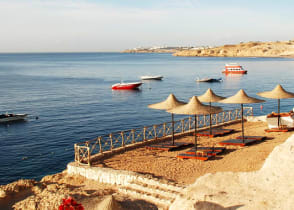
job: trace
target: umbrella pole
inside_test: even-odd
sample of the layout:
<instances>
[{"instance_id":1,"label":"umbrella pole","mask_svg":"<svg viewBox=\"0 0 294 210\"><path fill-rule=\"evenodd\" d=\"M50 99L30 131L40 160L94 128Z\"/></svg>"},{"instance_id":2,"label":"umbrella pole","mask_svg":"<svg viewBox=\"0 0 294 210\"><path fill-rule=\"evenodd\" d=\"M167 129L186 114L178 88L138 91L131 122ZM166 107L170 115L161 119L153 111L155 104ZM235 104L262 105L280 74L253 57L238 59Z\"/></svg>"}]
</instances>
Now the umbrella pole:
<instances>
[{"instance_id":1,"label":"umbrella pole","mask_svg":"<svg viewBox=\"0 0 294 210\"><path fill-rule=\"evenodd\" d=\"M172 144L174 147L174 115L172 112L171 116L172 118Z\"/></svg>"},{"instance_id":2,"label":"umbrella pole","mask_svg":"<svg viewBox=\"0 0 294 210\"><path fill-rule=\"evenodd\" d=\"M244 144L244 125L243 112L243 104L241 104L241 115L242 129L242 138Z\"/></svg>"},{"instance_id":3,"label":"umbrella pole","mask_svg":"<svg viewBox=\"0 0 294 210\"><path fill-rule=\"evenodd\" d=\"M194 133L195 139L195 154L196 156L197 148L197 117L198 116L194 115L195 119L195 127L194 125L195 129Z\"/></svg>"},{"instance_id":4,"label":"umbrella pole","mask_svg":"<svg viewBox=\"0 0 294 210\"><path fill-rule=\"evenodd\" d=\"M211 102L209 102L210 108L210 135L212 135L212 120L211 107Z\"/></svg>"},{"instance_id":5,"label":"umbrella pole","mask_svg":"<svg viewBox=\"0 0 294 210\"><path fill-rule=\"evenodd\" d=\"M278 128L280 128L280 99L278 99Z\"/></svg>"}]
</instances>

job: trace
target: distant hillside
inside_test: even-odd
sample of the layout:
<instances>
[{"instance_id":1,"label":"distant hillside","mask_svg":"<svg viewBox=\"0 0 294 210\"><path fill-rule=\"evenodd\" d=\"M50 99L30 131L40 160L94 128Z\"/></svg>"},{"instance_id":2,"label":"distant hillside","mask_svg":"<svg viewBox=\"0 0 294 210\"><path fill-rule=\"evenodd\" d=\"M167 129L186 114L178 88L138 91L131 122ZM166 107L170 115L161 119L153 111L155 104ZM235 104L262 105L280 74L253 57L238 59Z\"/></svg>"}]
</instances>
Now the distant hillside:
<instances>
[{"instance_id":1,"label":"distant hillside","mask_svg":"<svg viewBox=\"0 0 294 210\"><path fill-rule=\"evenodd\" d=\"M234 45L226 45L217 47L209 48L204 48L194 49L196 48L185 50L179 50L174 53L173 56L205 56L228 57L294 57L294 39L289 41L265 42L254 42L242 43Z\"/></svg>"},{"instance_id":2,"label":"distant hillside","mask_svg":"<svg viewBox=\"0 0 294 210\"><path fill-rule=\"evenodd\" d=\"M123 53L174 53L178 51L187 50L191 48L192 47L151 47L149 48L137 48L124 50Z\"/></svg>"}]
</instances>

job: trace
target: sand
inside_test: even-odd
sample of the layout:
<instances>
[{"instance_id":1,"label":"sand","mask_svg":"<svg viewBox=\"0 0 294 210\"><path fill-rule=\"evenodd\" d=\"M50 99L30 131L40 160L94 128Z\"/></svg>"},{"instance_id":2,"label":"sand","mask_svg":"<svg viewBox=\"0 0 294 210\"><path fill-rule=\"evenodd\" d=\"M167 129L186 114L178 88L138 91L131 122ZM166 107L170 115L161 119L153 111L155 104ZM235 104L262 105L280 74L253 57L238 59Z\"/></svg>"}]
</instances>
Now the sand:
<instances>
[{"instance_id":1,"label":"sand","mask_svg":"<svg viewBox=\"0 0 294 210\"><path fill-rule=\"evenodd\" d=\"M188 185L194 183L197 178L207 173L226 172L226 171L237 172L245 172L259 170L267 157L276 146L284 142L293 132L267 133L263 130L267 128L267 124L263 122L245 122L245 135L260 136L267 136L266 140L249 146L243 147L227 146L227 150L223 153L214 158L207 161L184 159L177 159L177 154L189 149L189 148L183 150L170 152L155 150L148 150L144 148L140 148L120 154L114 156L110 158L94 163L94 166L105 167L116 169L132 171L145 174L150 174L156 177L165 179L184 185ZM210 138L208 137L202 137L198 138L198 143L202 146L218 146L218 142L239 136L241 135L241 128L240 124L235 124L223 128L230 128L235 129L234 133L221 137ZM194 142L194 136L186 136L176 140L176 142Z\"/></svg>"},{"instance_id":2,"label":"sand","mask_svg":"<svg viewBox=\"0 0 294 210\"><path fill-rule=\"evenodd\" d=\"M263 122L245 122L245 135L262 136L267 136L266 140L250 146L242 147L227 147L226 151L220 155L207 161L193 160L184 160L176 158L177 154L188 149L177 151L169 152L154 150L148 150L144 147L125 152L100 161L93 165L97 167L107 167L115 169L126 170L147 174L177 183L178 185L187 186L195 182L196 179L203 175L208 173L225 172L246 172L259 170L268 156L276 146L282 143L291 136L294 132L278 133L266 133L267 124ZM0 186L0 209L11 209L13 205L17 209L29 209L37 206L37 209L43 209L48 205L55 209L60 205L62 199L70 195L80 203L84 205L86 209L95 209L98 204L105 196L110 195L117 191L117 186L104 184L89 180L77 175L70 175L65 171L58 174L46 176L39 182L32 180L19 181L6 185ZM134 199L125 195L116 194L115 198L124 209L157 209L156 205L141 199ZM200 137L198 143L202 146L217 146L218 142L239 136L241 135L241 123L224 127L235 129L236 132L223 137L210 138L206 137ZM187 136L176 139L176 142L194 142L194 136Z\"/></svg>"}]
</instances>

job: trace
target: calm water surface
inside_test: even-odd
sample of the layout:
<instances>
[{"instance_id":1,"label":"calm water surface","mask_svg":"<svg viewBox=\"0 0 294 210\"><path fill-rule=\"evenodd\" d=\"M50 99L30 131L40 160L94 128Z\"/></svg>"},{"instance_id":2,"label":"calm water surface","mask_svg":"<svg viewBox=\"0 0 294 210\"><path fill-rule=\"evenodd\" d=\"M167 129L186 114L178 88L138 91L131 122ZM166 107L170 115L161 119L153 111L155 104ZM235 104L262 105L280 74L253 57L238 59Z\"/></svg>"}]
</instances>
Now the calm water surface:
<instances>
[{"instance_id":1,"label":"calm water surface","mask_svg":"<svg viewBox=\"0 0 294 210\"><path fill-rule=\"evenodd\" d=\"M132 54L110 53L55 53L50 54L0 54L0 112L27 113L32 117L26 122L4 125L0 125L0 184L5 184L21 178L31 178L40 179L45 175L60 172L66 168L66 164L74 159L73 143L88 140L111 132L160 123L170 120L170 115L162 111L148 109L146 105L164 100L170 93L174 93L179 100L188 101L191 96L203 94L208 88L212 88L218 95L231 96L242 88L246 91L248 95L256 97L256 92L271 90L279 83L283 85L286 90L294 92L294 60L283 58L230 58L198 57L192 58L174 57L169 54ZM145 82L139 91L112 91L110 87L121 80L128 81L138 81L139 77L146 74L163 75L164 81ZM221 74L222 69L227 62L236 62L242 64L248 71L248 75L238 76L226 76ZM277 110L277 100L268 99L263 105L264 109L260 111L260 104L253 105L255 116ZM203 83L197 84L194 79L208 76L218 78L222 77L224 82L209 84ZM294 99L286 99L281 101L281 111L290 111L294 106ZM239 108L239 105L225 105L224 109ZM39 116L38 121L33 117Z\"/></svg>"}]
</instances>

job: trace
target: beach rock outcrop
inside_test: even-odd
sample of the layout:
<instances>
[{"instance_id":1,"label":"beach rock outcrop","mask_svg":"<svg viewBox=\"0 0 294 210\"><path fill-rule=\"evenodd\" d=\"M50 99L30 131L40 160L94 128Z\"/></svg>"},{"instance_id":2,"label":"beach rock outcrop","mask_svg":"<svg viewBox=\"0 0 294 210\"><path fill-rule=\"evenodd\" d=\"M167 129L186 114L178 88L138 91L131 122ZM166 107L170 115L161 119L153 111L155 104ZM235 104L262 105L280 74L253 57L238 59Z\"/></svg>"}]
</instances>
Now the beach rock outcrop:
<instances>
[{"instance_id":1,"label":"beach rock outcrop","mask_svg":"<svg viewBox=\"0 0 294 210\"><path fill-rule=\"evenodd\" d=\"M228 57L294 57L294 40L290 40L288 41L264 42L253 42L243 43L232 45L226 45L215 47L204 48L183 50L178 51L173 54L175 56L197 56Z\"/></svg>"},{"instance_id":2,"label":"beach rock outcrop","mask_svg":"<svg viewBox=\"0 0 294 210\"><path fill-rule=\"evenodd\" d=\"M207 174L201 177L193 184L186 188L183 192L184 196L177 198L174 203L170 206L170 210L174 210L179 209L183 210L208 209L264 209L293 209L294 203L294 182L292 181L294 178L294 134L286 141L275 148L266 160L263 166L260 170L253 172L242 172L238 173L228 172L221 172L214 174Z\"/></svg>"},{"instance_id":3,"label":"beach rock outcrop","mask_svg":"<svg viewBox=\"0 0 294 210\"><path fill-rule=\"evenodd\" d=\"M0 186L0 210L13 209L22 209L29 210L44 209L53 210L58 208L64 198L68 198L70 196L76 199L80 203L82 203L85 209L95 209L94 207L107 195L113 194L114 190L104 185L99 185L79 176L70 176L65 172L44 177L41 181L29 180L20 180L6 185Z\"/></svg>"}]
</instances>

